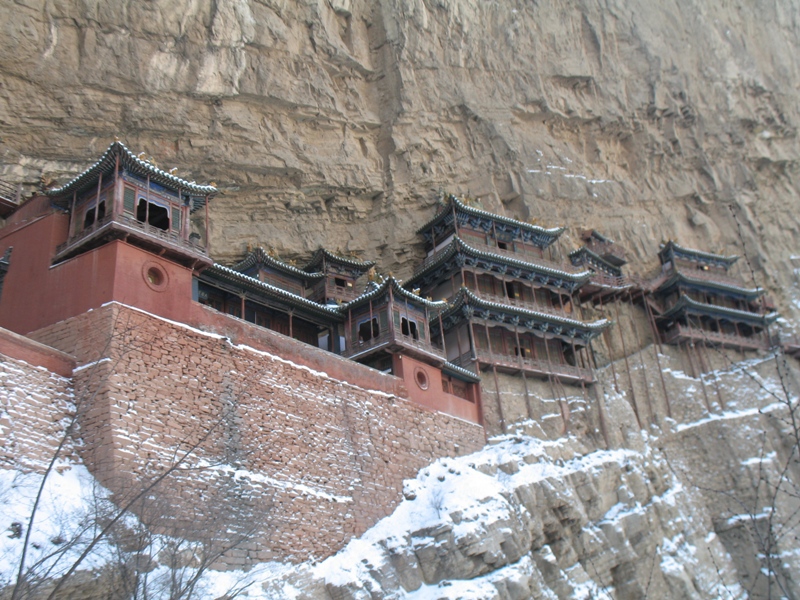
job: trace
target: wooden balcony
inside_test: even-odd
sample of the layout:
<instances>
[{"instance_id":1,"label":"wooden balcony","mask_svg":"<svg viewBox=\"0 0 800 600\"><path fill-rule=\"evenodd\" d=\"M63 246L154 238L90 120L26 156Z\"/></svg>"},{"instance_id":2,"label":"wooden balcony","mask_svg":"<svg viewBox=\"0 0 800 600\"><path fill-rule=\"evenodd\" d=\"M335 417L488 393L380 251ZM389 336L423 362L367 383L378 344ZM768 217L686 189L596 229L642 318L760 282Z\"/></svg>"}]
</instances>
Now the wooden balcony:
<instances>
[{"instance_id":1,"label":"wooden balcony","mask_svg":"<svg viewBox=\"0 0 800 600\"><path fill-rule=\"evenodd\" d=\"M663 335L664 343L674 345L685 343L700 343L710 346L726 347L734 349L767 350L770 346L762 333L749 337L739 335L708 331L698 328L677 324Z\"/></svg>"},{"instance_id":2,"label":"wooden balcony","mask_svg":"<svg viewBox=\"0 0 800 600\"><path fill-rule=\"evenodd\" d=\"M753 289L757 286L749 286L737 278L732 277L722 273L718 270L711 270L707 271L700 269L696 269L684 268L679 266L677 271L689 278L712 282L733 286L745 289ZM675 271L669 271L670 274Z\"/></svg>"},{"instance_id":3,"label":"wooden balcony","mask_svg":"<svg viewBox=\"0 0 800 600\"><path fill-rule=\"evenodd\" d=\"M65 243L57 247L54 263L69 258L83 249L94 247L96 243L108 238L127 239L141 246L169 256L185 264L204 263L211 264L205 248L189 239L183 239L179 233L172 231L166 231L135 219L131 216L110 214L73 236Z\"/></svg>"},{"instance_id":4,"label":"wooden balcony","mask_svg":"<svg viewBox=\"0 0 800 600\"><path fill-rule=\"evenodd\" d=\"M592 239L587 245L587 248L610 263L616 266L621 266L627 262L626 254L623 248L615 243L611 242L602 242L596 239Z\"/></svg>"},{"instance_id":5,"label":"wooden balcony","mask_svg":"<svg viewBox=\"0 0 800 600\"><path fill-rule=\"evenodd\" d=\"M465 243L473 248L482 252L494 254L500 256L541 266L571 274L583 272L584 268L577 268L572 265L559 262L555 262L541 257L535 253L521 252L517 252L501 249L494 246L476 243L472 240L466 240ZM447 250L447 245L439 251L429 256L415 269L414 274L421 272L431 264L437 261L440 255Z\"/></svg>"},{"instance_id":6,"label":"wooden balcony","mask_svg":"<svg viewBox=\"0 0 800 600\"><path fill-rule=\"evenodd\" d=\"M477 362L482 365L493 366L499 371L514 374L523 373L537 377L557 376L562 382L575 383L585 383L590 384L595 381L592 370L566 364L551 362L544 360L492 353L486 350L476 349ZM472 357L468 353L449 361L466 369L474 370Z\"/></svg>"},{"instance_id":7,"label":"wooden balcony","mask_svg":"<svg viewBox=\"0 0 800 600\"><path fill-rule=\"evenodd\" d=\"M21 201L22 188L21 184L15 185L0 179L0 218L4 218L16 210Z\"/></svg>"},{"instance_id":8,"label":"wooden balcony","mask_svg":"<svg viewBox=\"0 0 800 600\"><path fill-rule=\"evenodd\" d=\"M575 315L559 308L551 306L526 301L516 298L509 298L472 290L479 297L487 301L544 313L550 314L564 318L577 319Z\"/></svg>"},{"instance_id":9,"label":"wooden balcony","mask_svg":"<svg viewBox=\"0 0 800 600\"><path fill-rule=\"evenodd\" d=\"M384 350L394 352L403 352L413 356L419 357L424 360L434 360L441 363L445 362L445 357L442 350L425 341L397 333L390 329L369 340L357 342L342 353L343 357L356 360L379 350Z\"/></svg>"}]
</instances>

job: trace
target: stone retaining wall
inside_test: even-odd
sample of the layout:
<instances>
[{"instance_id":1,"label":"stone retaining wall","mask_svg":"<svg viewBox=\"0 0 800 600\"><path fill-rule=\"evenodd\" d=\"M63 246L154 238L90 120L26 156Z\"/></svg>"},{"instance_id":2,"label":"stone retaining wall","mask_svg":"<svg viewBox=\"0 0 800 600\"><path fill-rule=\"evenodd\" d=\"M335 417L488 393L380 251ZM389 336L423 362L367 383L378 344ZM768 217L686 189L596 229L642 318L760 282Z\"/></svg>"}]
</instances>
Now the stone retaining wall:
<instances>
[{"instance_id":1,"label":"stone retaining wall","mask_svg":"<svg viewBox=\"0 0 800 600\"><path fill-rule=\"evenodd\" d=\"M320 558L333 553L392 511L401 498L402 482L436 458L474 452L485 443L482 427L417 405L401 396L359 387L303 365L306 353L317 359L322 350L303 345L294 356L281 356L231 343L230 339L177 324L114 303L36 332L35 338L74 354L84 366L78 368L75 382L87 463L122 502L138 495L146 484L189 451L188 459L140 503L139 516L154 527L186 537L200 537L215 529L237 531L242 541L221 561L235 567L255 560ZM371 369L354 364L365 371L365 380L374 375Z\"/></svg>"}]
</instances>

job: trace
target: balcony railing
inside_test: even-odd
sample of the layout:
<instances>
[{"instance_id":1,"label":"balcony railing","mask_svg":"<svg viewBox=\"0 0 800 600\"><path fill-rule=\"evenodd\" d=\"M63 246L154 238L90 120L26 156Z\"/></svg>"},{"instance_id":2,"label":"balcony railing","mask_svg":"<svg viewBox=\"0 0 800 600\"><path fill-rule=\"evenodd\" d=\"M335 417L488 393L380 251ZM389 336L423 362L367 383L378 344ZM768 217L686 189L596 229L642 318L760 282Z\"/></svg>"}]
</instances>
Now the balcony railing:
<instances>
[{"instance_id":1,"label":"balcony railing","mask_svg":"<svg viewBox=\"0 0 800 600\"><path fill-rule=\"evenodd\" d=\"M495 254L512 259L546 267L568 273L573 274L582 272L584 268L577 268L569 264L552 261L531 253L516 252L505 250L496 247L478 243L474 244L469 239L468 244L480 251ZM439 256L447 249L445 248L427 257L419 267L415 270L415 274L421 272L431 264L438 260Z\"/></svg>"},{"instance_id":2,"label":"balcony railing","mask_svg":"<svg viewBox=\"0 0 800 600\"><path fill-rule=\"evenodd\" d=\"M613 287L624 287L630 283L626 277L622 276L612 276L599 272L595 272L589 282L597 285Z\"/></svg>"},{"instance_id":3,"label":"balcony railing","mask_svg":"<svg viewBox=\"0 0 800 600\"><path fill-rule=\"evenodd\" d=\"M488 351L479 349L476 353L479 362L491 365L506 371L523 371L541 376L552 375L567 381L581 381L591 384L594 380L592 370L561 363L529 358L492 353Z\"/></svg>"},{"instance_id":4,"label":"balcony railing","mask_svg":"<svg viewBox=\"0 0 800 600\"><path fill-rule=\"evenodd\" d=\"M714 282L735 286L741 288L750 289L745 283L738 279L721 273L715 270L706 271L699 269L690 269L678 267L677 271L689 278L696 279L700 279L705 281ZM674 272L670 270L670 274Z\"/></svg>"},{"instance_id":5,"label":"balcony railing","mask_svg":"<svg viewBox=\"0 0 800 600\"><path fill-rule=\"evenodd\" d=\"M0 217L4 217L14 211L21 201L22 189L21 184L16 185L6 181L0 180Z\"/></svg>"},{"instance_id":6,"label":"balcony railing","mask_svg":"<svg viewBox=\"0 0 800 600\"><path fill-rule=\"evenodd\" d=\"M708 331L698 328L676 324L674 328L668 331L664 336L664 343L669 344L676 344L689 341L694 342L700 342L710 345L717 345L731 348L768 349L769 345L763 335L757 334L751 337L746 337L740 335Z\"/></svg>"},{"instance_id":7,"label":"balcony railing","mask_svg":"<svg viewBox=\"0 0 800 600\"><path fill-rule=\"evenodd\" d=\"M620 261L625 262L627 261L625 250L614 242L602 242L595 240L593 240L587 243L587 248L596 254L607 259L608 255Z\"/></svg>"},{"instance_id":8,"label":"balcony railing","mask_svg":"<svg viewBox=\"0 0 800 600\"><path fill-rule=\"evenodd\" d=\"M575 315L559 308L526 301L516 298L510 298L482 292L477 292L476 295L487 301L522 308L528 310L546 313L558 316L565 318L576 319Z\"/></svg>"},{"instance_id":9,"label":"balcony railing","mask_svg":"<svg viewBox=\"0 0 800 600\"><path fill-rule=\"evenodd\" d=\"M67 254L88 239L93 237L102 230L108 228L118 229L133 235L155 239L182 250L189 250L206 256L206 248L190 240L183 239L179 233L172 231L166 231L135 219L126 215L117 215L111 214L102 218L72 237L65 243L58 246L56 250L56 257Z\"/></svg>"},{"instance_id":10,"label":"balcony railing","mask_svg":"<svg viewBox=\"0 0 800 600\"><path fill-rule=\"evenodd\" d=\"M369 340L356 342L345 350L341 355L347 358L353 358L384 346L401 346L413 351L415 351L444 360L444 355L442 350L425 341L417 339L388 330Z\"/></svg>"}]
</instances>

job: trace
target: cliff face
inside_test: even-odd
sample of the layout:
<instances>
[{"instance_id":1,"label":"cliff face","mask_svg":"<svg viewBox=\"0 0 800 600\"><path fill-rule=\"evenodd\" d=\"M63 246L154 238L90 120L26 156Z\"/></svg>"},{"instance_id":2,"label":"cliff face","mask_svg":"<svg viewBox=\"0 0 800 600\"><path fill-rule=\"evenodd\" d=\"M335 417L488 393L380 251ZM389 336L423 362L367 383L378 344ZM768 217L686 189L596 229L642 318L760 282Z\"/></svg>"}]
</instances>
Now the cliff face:
<instances>
[{"instance_id":1,"label":"cliff face","mask_svg":"<svg viewBox=\"0 0 800 600\"><path fill-rule=\"evenodd\" d=\"M439 189L478 197L487 209L548 224L593 225L628 246L636 268L648 270L660 240L670 238L711 250L742 254L744 244L761 284L782 294L794 285L791 258L798 229L797 194L798 53L800 46L797 3L609 2L461 2L450 0L222 0L212 3L183 0L126 1L6 0L0 46L0 162L4 178L34 185L42 175L60 180L89 164L116 135L189 179L217 182L226 193L212 206L212 247L218 261L239 259L248 242L274 246L285 258L304 258L320 244L378 259L381 269L405 276L421 252L414 230L432 214Z\"/></svg>"}]
</instances>

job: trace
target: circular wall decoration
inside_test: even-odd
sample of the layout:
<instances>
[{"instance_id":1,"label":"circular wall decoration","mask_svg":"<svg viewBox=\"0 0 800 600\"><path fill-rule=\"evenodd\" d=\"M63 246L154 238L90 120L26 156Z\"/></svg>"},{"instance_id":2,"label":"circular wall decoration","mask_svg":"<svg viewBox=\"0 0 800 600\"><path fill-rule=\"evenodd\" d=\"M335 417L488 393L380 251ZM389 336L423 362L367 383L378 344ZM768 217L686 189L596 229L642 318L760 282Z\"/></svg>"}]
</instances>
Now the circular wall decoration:
<instances>
[{"instance_id":1,"label":"circular wall decoration","mask_svg":"<svg viewBox=\"0 0 800 600\"><path fill-rule=\"evenodd\" d=\"M152 261L147 261L142 268L142 273L145 283L153 290L157 292L163 292L168 287L169 281L168 275L164 268L159 264Z\"/></svg>"},{"instance_id":2,"label":"circular wall decoration","mask_svg":"<svg viewBox=\"0 0 800 600\"><path fill-rule=\"evenodd\" d=\"M414 379L417 385L423 390L427 390L429 386L429 379L427 374L425 370L419 367L415 367Z\"/></svg>"}]
</instances>

